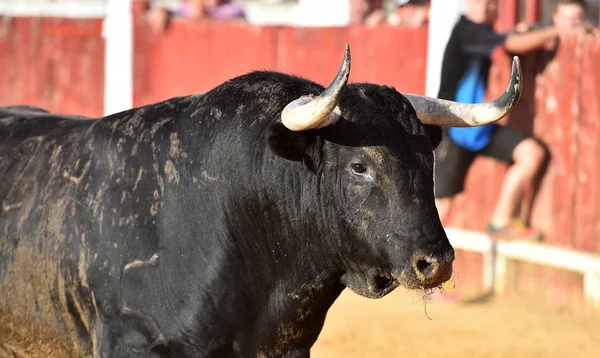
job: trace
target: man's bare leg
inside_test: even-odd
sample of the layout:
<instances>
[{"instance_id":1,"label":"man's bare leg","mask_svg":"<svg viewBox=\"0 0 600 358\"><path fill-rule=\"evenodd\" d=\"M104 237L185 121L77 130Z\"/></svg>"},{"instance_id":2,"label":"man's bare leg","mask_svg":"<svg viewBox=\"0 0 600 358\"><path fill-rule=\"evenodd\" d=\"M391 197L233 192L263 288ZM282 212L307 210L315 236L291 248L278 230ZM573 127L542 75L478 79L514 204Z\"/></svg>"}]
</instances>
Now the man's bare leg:
<instances>
[{"instance_id":1,"label":"man's bare leg","mask_svg":"<svg viewBox=\"0 0 600 358\"><path fill-rule=\"evenodd\" d=\"M543 147L533 139L527 138L517 145L513 153L514 164L507 170L499 198L491 219L491 224L495 227L502 227L508 225L528 186L532 184L546 157L546 153Z\"/></svg>"}]
</instances>

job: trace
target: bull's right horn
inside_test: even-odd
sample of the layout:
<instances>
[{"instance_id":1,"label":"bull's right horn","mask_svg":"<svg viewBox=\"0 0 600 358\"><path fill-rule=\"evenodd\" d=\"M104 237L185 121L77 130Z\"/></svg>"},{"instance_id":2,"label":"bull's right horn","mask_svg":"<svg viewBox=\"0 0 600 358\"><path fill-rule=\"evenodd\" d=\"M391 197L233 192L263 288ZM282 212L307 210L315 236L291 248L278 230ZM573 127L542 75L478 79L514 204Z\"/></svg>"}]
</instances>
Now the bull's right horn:
<instances>
[{"instance_id":1,"label":"bull's right horn","mask_svg":"<svg viewBox=\"0 0 600 358\"><path fill-rule=\"evenodd\" d=\"M339 118L339 108L337 107L344 89L348 81L350 72L350 52L349 45L346 45L345 55L341 66L336 76L329 86L318 97L306 96L301 97L286 105L281 114L281 120L285 127L293 131L304 131L310 129L322 128L332 124Z\"/></svg>"},{"instance_id":2,"label":"bull's right horn","mask_svg":"<svg viewBox=\"0 0 600 358\"><path fill-rule=\"evenodd\" d=\"M522 90L522 73L519 58L515 55L513 59L511 76L508 87L502 95L492 102L476 104L468 104L422 96L410 94L404 95L410 102L415 110L418 117L424 124L436 125L443 127L464 127L481 126L495 122L506 116L517 104L521 96Z\"/></svg>"}]
</instances>

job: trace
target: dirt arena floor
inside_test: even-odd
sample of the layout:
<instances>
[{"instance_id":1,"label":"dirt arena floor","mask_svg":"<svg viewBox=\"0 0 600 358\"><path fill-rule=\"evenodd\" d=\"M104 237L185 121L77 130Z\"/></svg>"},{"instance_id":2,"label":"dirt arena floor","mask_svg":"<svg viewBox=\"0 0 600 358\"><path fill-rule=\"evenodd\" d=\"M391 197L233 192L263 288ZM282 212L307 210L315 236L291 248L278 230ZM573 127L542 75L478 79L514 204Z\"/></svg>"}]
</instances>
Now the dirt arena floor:
<instances>
[{"instance_id":1,"label":"dirt arena floor","mask_svg":"<svg viewBox=\"0 0 600 358\"><path fill-rule=\"evenodd\" d=\"M398 289L380 300L369 300L346 290L334 304L327 317L323 331L311 351L311 356L316 358L353 357L467 358L474 357L497 358L501 357L512 358L518 357L529 358L600 358L600 313L570 312L566 309L550 308L516 297L495 298L484 303L471 303L428 301L425 307L419 293Z\"/></svg>"}]
</instances>

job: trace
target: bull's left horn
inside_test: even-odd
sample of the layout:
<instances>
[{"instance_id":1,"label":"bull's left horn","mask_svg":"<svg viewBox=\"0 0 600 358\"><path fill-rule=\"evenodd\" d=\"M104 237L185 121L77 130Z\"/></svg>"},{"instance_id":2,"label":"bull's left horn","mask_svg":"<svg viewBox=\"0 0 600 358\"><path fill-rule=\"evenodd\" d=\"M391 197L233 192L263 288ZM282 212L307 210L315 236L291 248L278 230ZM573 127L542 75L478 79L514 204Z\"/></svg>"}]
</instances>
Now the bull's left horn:
<instances>
[{"instance_id":1,"label":"bull's left horn","mask_svg":"<svg viewBox=\"0 0 600 358\"><path fill-rule=\"evenodd\" d=\"M341 66L335 78L327 88L318 97L304 96L299 98L289 103L283 110L281 115L281 119L284 126L293 131L302 131L310 129L322 128L335 122L339 116L338 110L336 109L344 89L348 81L350 72L350 52L349 45L346 45L345 55Z\"/></svg>"},{"instance_id":2,"label":"bull's left horn","mask_svg":"<svg viewBox=\"0 0 600 358\"><path fill-rule=\"evenodd\" d=\"M404 95L410 102L415 110L418 117L423 123L445 127L464 127L481 126L495 122L506 116L517 104L521 96L522 90L522 73L519 58L515 55L513 59L511 76L508 87L502 95L492 102L476 104L466 104L457 102L410 94Z\"/></svg>"}]
</instances>

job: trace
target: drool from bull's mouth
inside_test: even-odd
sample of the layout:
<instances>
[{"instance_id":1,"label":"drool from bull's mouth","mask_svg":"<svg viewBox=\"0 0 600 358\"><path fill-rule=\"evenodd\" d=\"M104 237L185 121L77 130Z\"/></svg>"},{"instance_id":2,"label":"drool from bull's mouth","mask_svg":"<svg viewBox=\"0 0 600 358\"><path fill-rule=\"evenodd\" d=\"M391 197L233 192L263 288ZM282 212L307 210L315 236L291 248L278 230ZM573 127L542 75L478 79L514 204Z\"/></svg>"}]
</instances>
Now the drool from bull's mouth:
<instances>
[{"instance_id":1,"label":"drool from bull's mouth","mask_svg":"<svg viewBox=\"0 0 600 358\"><path fill-rule=\"evenodd\" d=\"M422 291L440 286L451 277L454 253L439 219L433 199L433 150L441 141L441 126L481 126L501 119L515 107L521 95L521 68L515 56L508 90L492 103L463 104L397 92L393 87L367 83L348 83L351 65L350 48L346 47L341 67L328 88L298 76L268 71L254 71L231 79L203 94L178 97L96 119L56 114L31 106L0 107L0 268L0 355L11 356L23 352L46 357L118 357L152 353L153 357L214 357L307 356L321 330L327 311L345 288L370 298L381 298L400 285ZM34 340L23 332L37 332Z\"/></svg>"}]
</instances>

